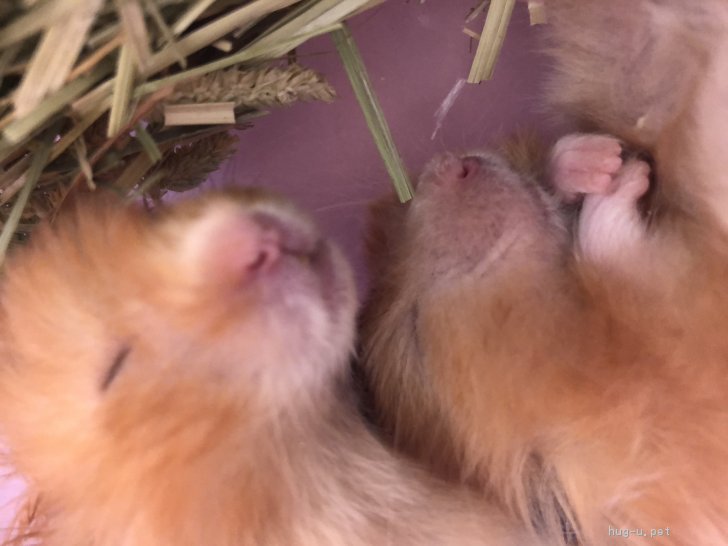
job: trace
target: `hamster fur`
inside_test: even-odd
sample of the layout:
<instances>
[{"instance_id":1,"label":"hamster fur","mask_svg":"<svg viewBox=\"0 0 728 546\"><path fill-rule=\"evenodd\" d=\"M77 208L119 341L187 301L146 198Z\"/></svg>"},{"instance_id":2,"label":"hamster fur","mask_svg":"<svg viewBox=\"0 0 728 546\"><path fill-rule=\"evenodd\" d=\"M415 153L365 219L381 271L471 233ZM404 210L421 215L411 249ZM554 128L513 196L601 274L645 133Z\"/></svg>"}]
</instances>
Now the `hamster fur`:
<instances>
[{"instance_id":1,"label":"hamster fur","mask_svg":"<svg viewBox=\"0 0 728 546\"><path fill-rule=\"evenodd\" d=\"M68 546L214 545L219 546L427 545L519 546L536 543L492 505L432 478L391 454L367 429L352 399L347 363L353 342L355 293L349 266L306 217L281 199L256 190L230 190L175 204L154 213L122 206L109 196L82 199L52 226L44 226L7 263L1 285L0 344L0 431L10 450L12 463L39 495L38 516L27 530L29 543Z\"/></svg>"},{"instance_id":2,"label":"hamster fur","mask_svg":"<svg viewBox=\"0 0 728 546\"><path fill-rule=\"evenodd\" d=\"M728 77L724 68L728 62L728 4L723 0L702 0L696 3L677 0L548 0L549 23L545 28L548 52L554 69L548 80L548 104L558 115L573 118L581 129L609 133L654 157L656 184L655 213L677 211L680 217L693 216L699 224L706 225L706 215L716 223L715 229L728 231L728 182L724 162L728 149L724 120L728 118Z\"/></svg>"},{"instance_id":3,"label":"hamster fur","mask_svg":"<svg viewBox=\"0 0 728 546\"><path fill-rule=\"evenodd\" d=\"M619 136L634 145L651 148L662 133L691 101L694 86L702 76L707 61L716 41L721 39L724 29L725 0L702 0L696 3L676 0L547 0L548 24L544 26L546 51L551 56L553 69L548 76L548 101L559 113L568 115L585 129L602 131Z\"/></svg>"},{"instance_id":4,"label":"hamster fur","mask_svg":"<svg viewBox=\"0 0 728 546\"><path fill-rule=\"evenodd\" d=\"M392 211L396 204L375 206L370 247L375 285L362 317L362 365L373 400L374 412L397 448L427 463L441 475L475 485L499 499L533 529L565 544L605 545L630 543L690 546L728 545L728 342L724 333L728 322L728 240L709 215L697 216L682 207L669 207L670 186L666 186L660 212L642 225L636 202L648 185L646 164L636 161L615 164L614 140L587 162L576 180L555 180L562 193L588 193L579 229L573 244L555 199L495 153L439 156L424 171L411 206ZM594 142L579 135L561 146L583 154ZM590 182L606 173L608 190ZM552 170L559 172L561 159L552 156Z\"/></svg>"},{"instance_id":5,"label":"hamster fur","mask_svg":"<svg viewBox=\"0 0 728 546\"><path fill-rule=\"evenodd\" d=\"M493 490L523 519L557 535L563 525L583 544L655 543L687 546L728 544L728 434L726 314L728 187L723 160L728 153L724 122L727 118L728 6L723 0L684 3L677 0L553 0L548 2L550 47L557 71L551 82L550 103L588 128L609 134L652 155L654 182L647 197L648 165L633 159L615 171L597 172L599 183L584 177L595 165L557 172L571 161L558 153L567 150L578 165L596 140L583 134L565 138L556 147L551 161L557 193L568 200L585 195L572 246L567 242L545 259L542 252L561 231L543 224L540 235L522 223L523 239L544 238L529 257L503 255L491 235L505 213L484 202L469 234L462 229L474 198L457 183L446 187L468 197L436 199L424 191L408 212L376 211L372 240L376 288L363 320L365 362L380 418L398 445L448 474ZM425 278L415 271L417 261L446 259L452 264L460 263L489 262L492 273L478 280L454 270L446 283L435 274ZM513 174L490 170L489 177L456 176L461 180L478 179L482 192L504 192L491 179L513 179ZM413 411L426 400L440 439L423 434L422 417ZM521 191L511 214L520 218L528 194ZM602 158L613 162L616 153L602 150ZM552 203L535 204L546 211L555 209Z\"/></svg>"}]
</instances>

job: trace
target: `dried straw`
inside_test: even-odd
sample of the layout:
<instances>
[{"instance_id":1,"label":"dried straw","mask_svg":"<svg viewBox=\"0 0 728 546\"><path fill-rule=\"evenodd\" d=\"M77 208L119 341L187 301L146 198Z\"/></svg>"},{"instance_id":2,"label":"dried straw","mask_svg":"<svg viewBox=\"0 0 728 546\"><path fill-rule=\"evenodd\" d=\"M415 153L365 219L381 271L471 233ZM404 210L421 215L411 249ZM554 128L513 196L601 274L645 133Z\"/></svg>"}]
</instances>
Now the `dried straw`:
<instances>
[{"instance_id":1,"label":"dried straw","mask_svg":"<svg viewBox=\"0 0 728 546\"><path fill-rule=\"evenodd\" d=\"M499 52L502 46L516 0L491 0L481 36L468 79L468 83L479 83L484 80L491 79Z\"/></svg>"},{"instance_id":2,"label":"dried straw","mask_svg":"<svg viewBox=\"0 0 728 546\"><path fill-rule=\"evenodd\" d=\"M220 128L210 131L209 124L241 124L271 108L302 100L332 101L335 92L320 75L297 65L285 67L269 63L313 36L330 31L345 19L382 0L249 0L242 2L195 0L44 0L0 4L0 164L0 204L16 207L11 223L6 219L0 239L11 242L15 225L23 232L43 215L53 217L70 192L92 189L98 185L118 185L128 191L154 186L157 193L172 187L179 189L193 186L230 153L231 137L220 136ZM187 149L187 157L194 157L193 146L202 146L208 159L184 176L170 166L181 159L172 152L182 143ZM192 114L179 129L167 129L162 122L163 105L179 110L183 103ZM41 168L35 157L50 126L58 127ZM179 182L153 181L175 171ZM200 130L189 123L206 123ZM7 210L0 211L0 221Z\"/></svg>"},{"instance_id":3,"label":"dried straw","mask_svg":"<svg viewBox=\"0 0 728 546\"><path fill-rule=\"evenodd\" d=\"M394 184L398 196L401 202L406 202L412 198L413 192L406 170L398 153L381 108L379 104L368 76L362 59L347 27L343 24L340 29L332 32L332 37L341 57L349 78L377 147Z\"/></svg>"},{"instance_id":4,"label":"dried straw","mask_svg":"<svg viewBox=\"0 0 728 546\"><path fill-rule=\"evenodd\" d=\"M234 68L227 70L218 71L177 86L166 102L170 104L189 103L198 103L233 102L236 108L262 109L279 106L286 106L298 101L318 101L331 102L336 95L334 90L319 73L294 64L285 67L273 66L254 67L249 69Z\"/></svg>"},{"instance_id":5,"label":"dried straw","mask_svg":"<svg viewBox=\"0 0 728 546\"><path fill-rule=\"evenodd\" d=\"M238 140L236 136L226 132L220 132L174 148L167 152L159 165L153 172L161 174L163 182L159 185L164 189L179 192L185 191L196 187L218 168L221 163L232 155L236 149Z\"/></svg>"}]
</instances>

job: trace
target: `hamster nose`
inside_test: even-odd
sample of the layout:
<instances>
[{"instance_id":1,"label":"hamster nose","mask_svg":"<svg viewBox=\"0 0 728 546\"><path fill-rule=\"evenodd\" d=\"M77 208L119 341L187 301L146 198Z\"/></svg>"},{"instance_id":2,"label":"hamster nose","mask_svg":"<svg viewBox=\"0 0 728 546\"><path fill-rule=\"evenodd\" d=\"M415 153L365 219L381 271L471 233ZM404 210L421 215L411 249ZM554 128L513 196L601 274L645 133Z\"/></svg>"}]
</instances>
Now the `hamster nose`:
<instances>
[{"instance_id":1,"label":"hamster nose","mask_svg":"<svg viewBox=\"0 0 728 546\"><path fill-rule=\"evenodd\" d=\"M247 237L243 236L239 250L245 268L252 273L256 272L261 273L266 271L277 262L281 254L281 237L279 233L269 228L259 227L247 231Z\"/></svg>"},{"instance_id":2,"label":"hamster nose","mask_svg":"<svg viewBox=\"0 0 728 546\"><path fill-rule=\"evenodd\" d=\"M320 238L316 230L310 225L297 219L279 215L266 211L257 211L247 214L238 220L238 228L241 245L240 251L243 255L248 270L262 272L277 262L282 255L304 256L313 252L316 248Z\"/></svg>"},{"instance_id":3,"label":"hamster nose","mask_svg":"<svg viewBox=\"0 0 728 546\"><path fill-rule=\"evenodd\" d=\"M468 156L461 158L454 154L450 153L446 153L434 160L425 178L430 180L435 184L442 187L451 187L475 178L481 166L481 162L479 158L472 156Z\"/></svg>"},{"instance_id":4,"label":"hamster nose","mask_svg":"<svg viewBox=\"0 0 728 546\"><path fill-rule=\"evenodd\" d=\"M466 156L461 159L462 169L462 179L476 178L481 166L481 159L475 156Z\"/></svg>"},{"instance_id":5,"label":"hamster nose","mask_svg":"<svg viewBox=\"0 0 728 546\"><path fill-rule=\"evenodd\" d=\"M245 281L255 276L265 273L279 261L282 251L282 237L278 231L270 227L262 225L246 214L242 214L232 218L220 225L219 229L211 235L205 254L212 260L212 264L217 276Z\"/></svg>"},{"instance_id":6,"label":"hamster nose","mask_svg":"<svg viewBox=\"0 0 728 546\"><path fill-rule=\"evenodd\" d=\"M213 286L246 285L267 275L285 256L304 257L313 252L320 238L313 224L285 210L277 211L274 206L255 208L246 203L241 206L238 202L221 200L210 203L185 231L179 255L190 267L192 274Z\"/></svg>"},{"instance_id":7,"label":"hamster nose","mask_svg":"<svg viewBox=\"0 0 728 546\"><path fill-rule=\"evenodd\" d=\"M313 251L318 241L318 236L311 227L305 224L289 218L282 218L267 212L257 212L252 215L252 219L267 233L275 234L279 247L279 251L285 254L304 255Z\"/></svg>"}]
</instances>

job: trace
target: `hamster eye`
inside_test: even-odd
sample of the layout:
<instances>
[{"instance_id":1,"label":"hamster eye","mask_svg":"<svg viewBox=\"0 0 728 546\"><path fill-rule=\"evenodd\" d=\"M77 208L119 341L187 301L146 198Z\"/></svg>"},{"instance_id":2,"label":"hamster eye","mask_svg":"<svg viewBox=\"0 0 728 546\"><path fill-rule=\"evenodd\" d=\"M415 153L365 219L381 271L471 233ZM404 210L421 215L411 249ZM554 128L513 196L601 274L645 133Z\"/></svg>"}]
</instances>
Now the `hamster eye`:
<instances>
[{"instance_id":1,"label":"hamster eye","mask_svg":"<svg viewBox=\"0 0 728 546\"><path fill-rule=\"evenodd\" d=\"M131 350L130 346L124 345L116 355L111 365L107 371L101 383L101 391L106 391L117 376L123 366L124 363Z\"/></svg>"}]
</instances>

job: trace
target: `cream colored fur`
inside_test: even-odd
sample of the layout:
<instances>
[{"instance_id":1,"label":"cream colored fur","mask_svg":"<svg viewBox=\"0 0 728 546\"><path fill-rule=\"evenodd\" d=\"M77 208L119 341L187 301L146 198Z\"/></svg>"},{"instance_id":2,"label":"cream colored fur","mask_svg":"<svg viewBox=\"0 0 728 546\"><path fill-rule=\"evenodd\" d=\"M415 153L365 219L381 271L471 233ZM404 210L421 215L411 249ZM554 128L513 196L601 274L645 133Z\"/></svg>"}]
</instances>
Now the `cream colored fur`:
<instances>
[{"instance_id":1,"label":"cream colored fur","mask_svg":"<svg viewBox=\"0 0 728 546\"><path fill-rule=\"evenodd\" d=\"M387 545L518 546L537 543L491 503L433 479L388 451L367 429L352 398L347 365L352 344L355 294L349 268L336 249L323 239L309 220L283 200L257 191L217 192L149 214L107 198L84 199L54 225L41 227L28 247L15 251L2 278L0 346L0 432L10 449L11 462L39 496L39 511L27 529L29 543L50 546L382 546Z\"/></svg>"}]
</instances>

